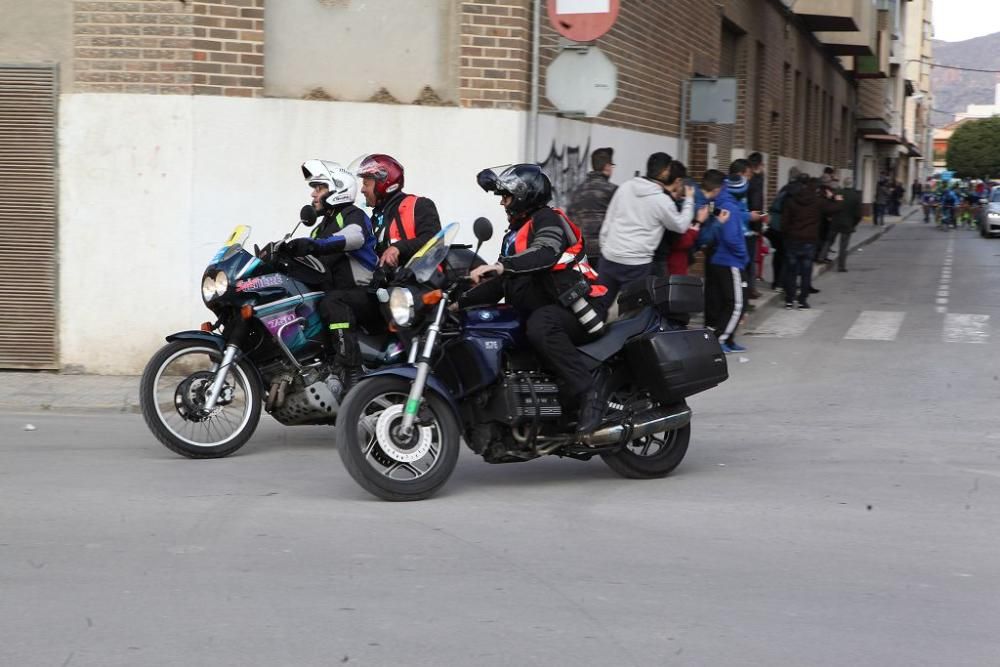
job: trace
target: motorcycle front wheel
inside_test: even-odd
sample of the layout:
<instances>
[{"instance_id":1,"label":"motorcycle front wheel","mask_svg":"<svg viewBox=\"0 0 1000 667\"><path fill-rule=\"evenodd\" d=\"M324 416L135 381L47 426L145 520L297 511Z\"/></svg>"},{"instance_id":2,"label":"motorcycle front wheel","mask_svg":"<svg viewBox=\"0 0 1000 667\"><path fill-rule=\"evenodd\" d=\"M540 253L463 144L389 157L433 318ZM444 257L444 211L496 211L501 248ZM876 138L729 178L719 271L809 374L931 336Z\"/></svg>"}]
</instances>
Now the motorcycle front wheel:
<instances>
[{"instance_id":1,"label":"motorcycle front wheel","mask_svg":"<svg viewBox=\"0 0 1000 667\"><path fill-rule=\"evenodd\" d=\"M335 442L341 459L350 476L364 489L381 499L391 501L409 501L426 499L438 491L449 478L457 462L460 446L459 429L452 411L442 399L428 390L417 422L409 438L405 437L398 431L410 386L410 380L389 376L381 376L362 381L349 392L338 413Z\"/></svg>"},{"instance_id":2,"label":"motorcycle front wheel","mask_svg":"<svg viewBox=\"0 0 1000 667\"><path fill-rule=\"evenodd\" d=\"M170 450L187 457L197 459L225 457L240 449L254 433L261 414L261 390L254 371L247 360L240 360L230 368L215 408L208 412L203 407L222 355L218 349L193 340L178 340L165 345L148 362L140 382L140 404L144 420L156 438Z\"/></svg>"}]
</instances>

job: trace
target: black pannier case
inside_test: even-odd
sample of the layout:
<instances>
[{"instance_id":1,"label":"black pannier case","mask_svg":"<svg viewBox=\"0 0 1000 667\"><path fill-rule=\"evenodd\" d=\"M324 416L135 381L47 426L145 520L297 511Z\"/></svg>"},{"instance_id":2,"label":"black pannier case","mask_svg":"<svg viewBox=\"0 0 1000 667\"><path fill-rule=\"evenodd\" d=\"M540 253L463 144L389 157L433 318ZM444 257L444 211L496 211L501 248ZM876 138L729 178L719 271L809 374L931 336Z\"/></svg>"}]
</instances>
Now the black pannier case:
<instances>
[{"instance_id":1,"label":"black pannier case","mask_svg":"<svg viewBox=\"0 0 1000 667\"><path fill-rule=\"evenodd\" d=\"M714 334L706 329L689 329L691 330L657 331L642 335L629 341L624 348L626 360L638 385L649 390L653 397L664 403L677 402L689 396L716 386L728 378L728 370L725 356Z\"/></svg>"},{"instance_id":2,"label":"black pannier case","mask_svg":"<svg viewBox=\"0 0 1000 667\"><path fill-rule=\"evenodd\" d=\"M681 316L704 311L703 284L701 278L688 276L674 275L666 277L658 277L650 276L642 280L631 283L623 288L617 300L620 313L630 313L647 306L652 306L665 316Z\"/></svg>"}]
</instances>

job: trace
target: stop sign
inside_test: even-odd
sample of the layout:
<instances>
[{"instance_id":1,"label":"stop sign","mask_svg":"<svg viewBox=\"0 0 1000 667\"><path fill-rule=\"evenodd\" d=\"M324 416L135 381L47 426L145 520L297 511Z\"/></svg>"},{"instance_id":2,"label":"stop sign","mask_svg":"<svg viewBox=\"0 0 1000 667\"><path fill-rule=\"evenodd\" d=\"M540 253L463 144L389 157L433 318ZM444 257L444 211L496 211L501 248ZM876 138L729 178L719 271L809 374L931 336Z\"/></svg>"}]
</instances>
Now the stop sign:
<instances>
[{"instance_id":1,"label":"stop sign","mask_svg":"<svg viewBox=\"0 0 1000 667\"><path fill-rule=\"evenodd\" d=\"M559 33L568 39L579 42L594 41L609 31L618 16L619 10L619 0L547 0L548 15L553 26Z\"/></svg>"}]
</instances>

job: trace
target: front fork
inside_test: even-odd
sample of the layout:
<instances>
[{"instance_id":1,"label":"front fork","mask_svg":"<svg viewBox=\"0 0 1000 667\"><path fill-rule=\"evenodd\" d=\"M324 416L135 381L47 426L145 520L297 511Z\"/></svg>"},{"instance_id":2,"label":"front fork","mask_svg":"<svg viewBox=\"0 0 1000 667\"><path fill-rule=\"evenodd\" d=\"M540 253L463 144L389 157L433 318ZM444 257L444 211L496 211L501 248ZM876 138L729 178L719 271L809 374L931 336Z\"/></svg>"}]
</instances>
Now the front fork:
<instances>
[{"instance_id":1,"label":"front fork","mask_svg":"<svg viewBox=\"0 0 1000 667\"><path fill-rule=\"evenodd\" d=\"M439 301L433 323L429 327L423 342L423 346L416 363L416 376L411 386L405 405L401 424L399 430L403 438L409 438L412 433L414 424L422 401L423 394L431 368L431 361L434 349L441 325L447 311L448 300L446 292ZM414 344L419 345L419 340Z\"/></svg>"},{"instance_id":2,"label":"front fork","mask_svg":"<svg viewBox=\"0 0 1000 667\"><path fill-rule=\"evenodd\" d=\"M215 375L209 390L204 407L207 412L213 410L217 403L232 365L240 350L239 345L242 341L248 329L248 323L246 319L240 319L234 324L232 333L226 345L221 363L213 368Z\"/></svg>"}]
</instances>

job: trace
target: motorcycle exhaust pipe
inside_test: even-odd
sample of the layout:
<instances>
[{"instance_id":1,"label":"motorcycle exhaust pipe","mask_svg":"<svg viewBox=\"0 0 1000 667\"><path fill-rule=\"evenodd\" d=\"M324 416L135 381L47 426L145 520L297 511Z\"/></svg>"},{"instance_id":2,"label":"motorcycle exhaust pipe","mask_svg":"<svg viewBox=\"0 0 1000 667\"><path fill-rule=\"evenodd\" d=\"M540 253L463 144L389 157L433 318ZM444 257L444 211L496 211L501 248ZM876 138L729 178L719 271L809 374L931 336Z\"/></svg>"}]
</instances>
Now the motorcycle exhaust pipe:
<instances>
[{"instance_id":1,"label":"motorcycle exhaust pipe","mask_svg":"<svg viewBox=\"0 0 1000 667\"><path fill-rule=\"evenodd\" d=\"M692 413L689 407L679 410L674 408L656 407L634 416L630 430L627 423L618 424L599 429L583 437L581 442L589 447L621 444L625 436L632 440L661 432L675 430L690 424Z\"/></svg>"}]
</instances>

